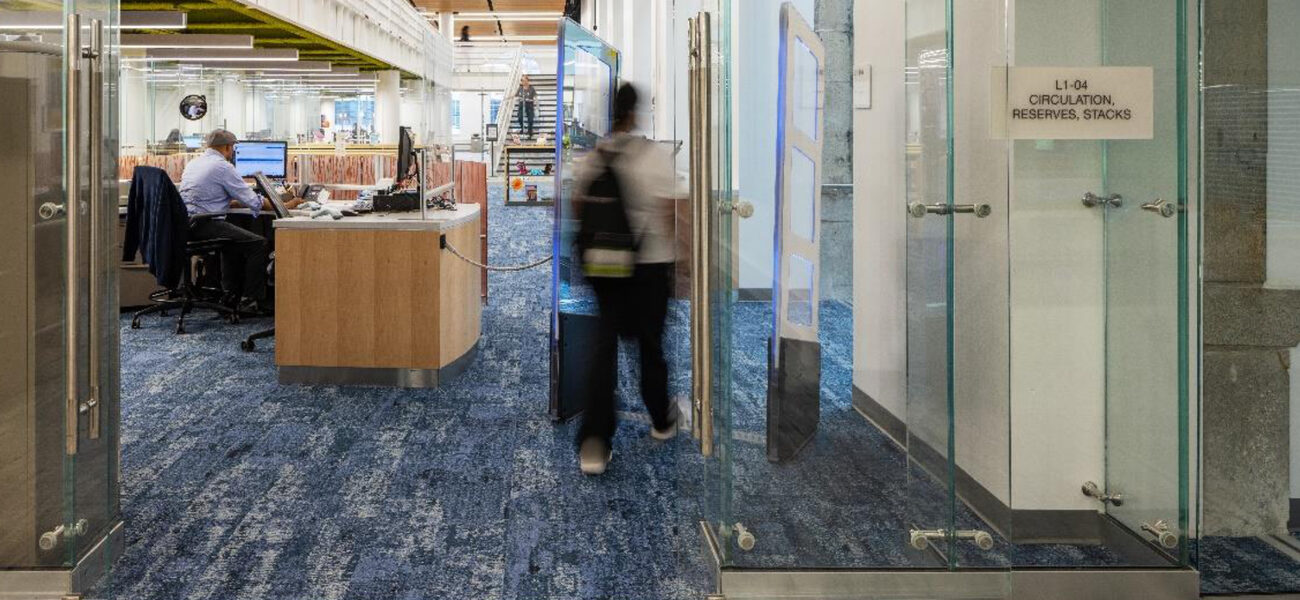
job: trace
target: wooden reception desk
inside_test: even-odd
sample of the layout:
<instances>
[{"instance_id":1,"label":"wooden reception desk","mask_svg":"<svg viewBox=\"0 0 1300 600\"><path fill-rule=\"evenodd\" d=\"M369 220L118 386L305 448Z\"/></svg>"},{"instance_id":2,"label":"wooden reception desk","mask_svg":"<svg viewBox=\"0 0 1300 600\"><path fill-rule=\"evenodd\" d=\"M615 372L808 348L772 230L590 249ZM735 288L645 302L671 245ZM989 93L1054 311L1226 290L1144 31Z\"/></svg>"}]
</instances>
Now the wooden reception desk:
<instances>
[{"instance_id":1,"label":"wooden reception desk","mask_svg":"<svg viewBox=\"0 0 1300 600\"><path fill-rule=\"evenodd\" d=\"M480 257L480 210L478 205L463 204L450 211L429 211L426 221L416 213L373 214L334 220L299 217L275 220L276 358L281 383L430 387L464 369L474 359L481 330L480 271L440 246L442 235L465 256Z\"/></svg>"}]
</instances>

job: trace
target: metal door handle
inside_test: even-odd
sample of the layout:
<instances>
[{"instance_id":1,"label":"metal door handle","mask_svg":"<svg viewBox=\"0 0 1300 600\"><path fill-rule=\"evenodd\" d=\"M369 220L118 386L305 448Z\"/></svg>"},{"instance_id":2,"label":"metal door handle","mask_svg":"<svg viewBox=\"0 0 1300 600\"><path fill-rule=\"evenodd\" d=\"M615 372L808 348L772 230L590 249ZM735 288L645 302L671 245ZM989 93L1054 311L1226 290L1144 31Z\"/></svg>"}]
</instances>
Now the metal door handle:
<instances>
[{"instance_id":1,"label":"metal door handle","mask_svg":"<svg viewBox=\"0 0 1300 600\"><path fill-rule=\"evenodd\" d=\"M90 138L89 161L89 196L90 244L89 269L88 366L89 398L82 405L87 413L88 439L98 439L100 435L101 390L100 353L102 323L101 314L104 297L101 280L108 268L103 251L105 217L103 170L104 136L103 132L104 84L103 70L104 50L104 23L99 19L91 19L90 46L82 56L90 60L88 101Z\"/></svg>"},{"instance_id":2,"label":"metal door handle","mask_svg":"<svg viewBox=\"0 0 1300 600\"><path fill-rule=\"evenodd\" d=\"M991 214L991 206L987 204L977 204L955 205L941 203L939 204L928 205L918 202L908 204L908 213L915 218L922 218L928 214L946 215L955 214L973 214L978 218L985 218Z\"/></svg>"},{"instance_id":3,"label":"metal door handle","mask_svg":"<svg viewBox=\"0 0 1300 600\"><path fill-rule=\"evenodd\" d=\"M79 417L80 404L79 391L80 370L77 360L80 345L79 322L80 279L78 269L80 250L81 208L80 199L80 145L81 141L80 114L80 78L82 57L80 15L73 13L66 16L64 39L64 140L65 154L63 182L66 196L65 297L65 454L75 455L78 449Z\"/></svg>"},{"instance_id":4,"label":"metal door handle","mask_svg":"<svg viewBox=\"0 0 1300 600\"><path fill-rule=\"evenodd\" d=\"M45 202L38 208L38 215L44 220L49 220L66 214L66 205L52 202Z\"/></svg>"},{"instance_id":5,"label":"metal door handle","mask_svg":"<svg viewBox=\"0 0 1300 600\"><path fill-rule=\"evenodd\" d=\"M744 219L752 217L755 211L753 205L749 201L741 200L735 200L731 206L733 213Z\"/></svg>"},{"instance_id":6,"label":"metal door handle","mask_svg":"<svg viewBox=\"0 0 1300 600\"><path fill-rule=\"evenodd\" d=\"M707 458L713 454L712 391L712 341L709 336L712 330L710 307L713 303L710 286L716 257L711 238L714 207L712 190L713 162L711 71L711 18L709 12L701 12L688 20L690 73L688 94L690 118L690 161L692 216L691 319L692 353L692 431L699 441L701 454Z\"/></svg>"},{"instance_id":7,"label":"metal door handle","mask_svg":"<svg viewBox=\"0 0 1300 600\"><path fill-rule=\"evenodd\" d=\"M1175 216L1179 210L1179 206L1162 199L1157 199L1156 201L1142 204L1141 208L1147 211L1154 212L1165 218L1169 218Z\"/></svg>"},{"instance_id":8,"label":"metal door handle","mask_svg":"<svg viewBox=\"0 0 1300 600\"><path fill-rule=\"evenodd\" d=\"M1118 194L1112 194L1105 196L1099 196L1091 192L1086 192L1082 199L1082 203L1085 207L1092 208L1099 206L1110 206L1118 208L1122 206L1123 200L1122 196Z\"/></svg>"}]
</instances>

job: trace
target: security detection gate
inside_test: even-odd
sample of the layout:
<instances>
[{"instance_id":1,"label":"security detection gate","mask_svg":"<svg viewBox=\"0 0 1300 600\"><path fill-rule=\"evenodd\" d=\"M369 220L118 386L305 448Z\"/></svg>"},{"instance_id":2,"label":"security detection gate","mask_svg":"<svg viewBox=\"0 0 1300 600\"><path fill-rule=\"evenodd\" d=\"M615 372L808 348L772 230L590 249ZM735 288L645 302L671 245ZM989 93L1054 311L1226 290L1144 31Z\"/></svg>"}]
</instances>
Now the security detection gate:
<instances>
[{"instance_id":1,"label":"security detection gate","mask_svg":"<svg viewBox=\"0 0 1300 600\"><path fill-rule=\"evenodd\" d=\"M817 35L789 3L782 8L777 111L776 241L773 288L773 331L768 364L767 456L772 462L793 458L816 433L820 412L821 347L818 339L820 299L820 240L824 81L825 49Z\"/></svg>"},{"instance_id":2,"label":"security detection gate","mask_svg":"<svg viewBox=\"0 0 1300 600\"><path fill-rule=\"evenodd\" d=\"M582 412L587 404L588 383L594 369L616 371L616 357L594 355L597 320L595 297L574 256L574 238L578 225L572 209L578 165L610 131L614 96L619 75L620 54L616 49L574 21L564 18L558 25L557 110L555 141L555 194L552 275L552 306L550 336L550 373L549 414L555 420L567 420Z\"/></svg>"}]
</instances>

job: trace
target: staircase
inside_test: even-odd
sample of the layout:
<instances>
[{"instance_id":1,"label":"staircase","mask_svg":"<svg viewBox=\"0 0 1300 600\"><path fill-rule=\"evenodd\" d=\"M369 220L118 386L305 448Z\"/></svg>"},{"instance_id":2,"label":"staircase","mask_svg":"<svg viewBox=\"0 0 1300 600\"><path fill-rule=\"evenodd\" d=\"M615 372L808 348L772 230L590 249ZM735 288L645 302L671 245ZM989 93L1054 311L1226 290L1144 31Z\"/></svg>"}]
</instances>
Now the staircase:
<instances>
[{"instance_id":1,"label":"staircase","mask_svg":"<svg viewBox=\"0 0 1300 600\"><path fill-rule=\"evenodd\" d=\"M517 173L517 163L523 161L528 168L542 169L545 165L554 163L554 140L556 125L556 75L530 74L529 78L537 93L534 123L534 135L546 135L548 151L536 150L510 157L509 172ZM513 146L512 138L516 135L520 136L522 146L532 146L534 142L524 137L525 131L519 127L519 115L522 110L522 105L516 101L513 105L513 112L510 116L509 127L498 143ZM497 166L497 174L507 168L506 161L507 155L503 152Z\"/></svg>"}]
</instances>

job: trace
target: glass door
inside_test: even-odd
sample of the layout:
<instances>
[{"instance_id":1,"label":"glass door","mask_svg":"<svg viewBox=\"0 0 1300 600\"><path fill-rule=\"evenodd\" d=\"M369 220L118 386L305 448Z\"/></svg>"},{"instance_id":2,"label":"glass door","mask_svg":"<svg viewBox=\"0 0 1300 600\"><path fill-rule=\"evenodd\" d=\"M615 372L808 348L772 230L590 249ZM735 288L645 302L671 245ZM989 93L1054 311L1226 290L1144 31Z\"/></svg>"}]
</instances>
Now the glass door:
<instances>
[{"instance_id":1,"label":"glass door","mask_svg":"<svg viewBox=\"0 0 1300 600\"><path fill-rule=\"evenodd\" d=\"M737 545L752 547L753 536L741 524L738 528L732 516L734 462L732 454L733 344L732 328L736 301L734 262L735 245L733 214L731 144L732 137L731 90L731 2L707 1L700 3L700 11L685 17L688 114L687 165L690 208L690 255L691 388L690 397L692 432L706 461L708 484L705 499L706 525L719 545L717 549L724 561Z\"/></svg>"},{"instance_id":2,"label":"glass door","mask_svg":"<svg viewBox=\"0 0 1300 600\"><path fill-rule=\"evenodd\" d=\"M0 539L0 569L80 566L74 588L89 583L111 562L114 550L107 540L118 525L118 371L116 261L111 257L118 217L116 109L116 76L117 1L87 1L0 7L0 96L15 117L6 120L0 171L15 193L10 194L0 268L0 292L8 309L0 324L0 344L5 350L0 387L0 465L6 485L0 489L0 508L6 516Z\"/></svg>"},{"instance_id":3,"label":"glass door","mask_svg":"<svg viewBox=\"0 0 1300 600\"><path fill-rule=\"evenodd\" d=\"M1187 10L1185 0L1108 1L1101 6L1103 62L1107 66L1152 66L1155 111L1152 135L1147 139L1106 141L1102 150L1104 189L1123 199L1104 206L1106 367L1106 493L1122 500L1105 503L1106 513L1122 526L1180 564L1186 564L1189 520L1188 497L1189 418L1188 413L1189 356L1188 241L1189 219L1186 32Z\"/></svg>"},{"instance_id":4,"label":"glass door","mask_svg":"<svg viewBox=\"0 0 1300 600\"><path fill-rule=\"evenodd\" d=\"M1005 530L1014 545L1011 559L1015 566L1175 566L1185 564L1189 477L1187 217L1187 12L1185 0L1099 0L1064 4L1054 0L1017 0L1008 33L1014 50L993 73L993 87L1005 112L994 133L1009 144L1010 432L1011 526Z\"/></svg>"}]
</instances>

